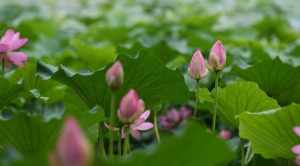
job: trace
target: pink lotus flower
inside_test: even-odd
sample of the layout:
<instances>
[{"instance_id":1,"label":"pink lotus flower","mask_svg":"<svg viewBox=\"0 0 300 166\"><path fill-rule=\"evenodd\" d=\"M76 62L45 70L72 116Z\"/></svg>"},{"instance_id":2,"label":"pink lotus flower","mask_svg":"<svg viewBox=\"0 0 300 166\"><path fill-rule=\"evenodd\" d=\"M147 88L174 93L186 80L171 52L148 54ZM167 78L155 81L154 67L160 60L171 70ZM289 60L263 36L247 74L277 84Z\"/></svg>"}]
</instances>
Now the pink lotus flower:
<instances>
[{"instance_id":1,"label":"pink lotus flower","mask_svg":"<svg viewBox=\"0 0 300 166\"><path fill-rule=\"evenodd\" d=\"M232 134L231 131L224 129L222 129L219 134L219 137L224 140L228 140L232 138Z\"/></svg>"},{"instance_id":2,"label":"pink lotus flower","mask_svg":"<svg viewBox=\"0 0 300 166\"><path fill-rule=\"evenodd\" d=\"M122 136L124 139L125 135L125 128L129 126L130 132L133 137L137 139L141 138L140 137L140 131L145 131L150 129L153 128L153 124L149 122L146 122L150 114L150 111L145 111L144 113L145 108L144 103L139 97L135 90L131 90L122 98L118 114L119 119L125 124L122 128Z\"/></svg>"},{"instance_id":3,"label":"pink lotus flower","mask_svg":"<svg viewBox=\"0 0 300 166\"><path fill-rule=\"evenodd\" d=\"M139 99L139 97L135 90L130 90L121 100L120 107L118 112L118 116L120 120L124 123L131 123L134 121L144 112L145 108L143 100Z\"/></svg>"},{"instance_id":4,"label":"pink lotus flower","mask_svg":"<svg viewBox=\"0 0 300 166\"><path fill-rule=\"evenodd\" d=\"M52 166L88 166L91 156L91 151L90 146L78 125L75 119L71 118L69 118L65 121L65 125L62 131L57 144L56 151L52 154L51 154L49 158L50 164Z\"/></svg>"},{"instance_id":5,"label":"pink lotus flower","mask_svg":"<svg viewBox=\"0 0 300 166\"><path fill-rule=\"evenodd\" d=\"M124 77L124 73L122 64L118 61L116 62L110 67L106 73L106 81L108 85L112 90L116 90L121 87L122 83L123 85Z\"/></svg>"},{"instance_id":6,"label":"pink lotus flower","mask_svg":"<svg viewBox=\"0 0 300 166\"><path fill-rule=\"evenodd\" d=\"M27 55L23 52L19 52L15 50L17 50L27 43L28 40L25 38L21 38L19 32L14 32L14 31L10 29L8 30L7 30L0 40L0 60L2 61L4 60L7 66L14 65L18 66L19 67L23 66L24 64L27 60Z\"/></svg>"},{"instance_id":7,"label":"pink lotus flower","mask_svg":"<svg viewBox=\"0 0 300 166\"><path fill-rule=\"evenodd\" d=\"M300 166L300 145L297 145L293 146L291 150L293 150L291 151L297 155L295 162L297 165L298 166ZM296 135L300 137L300 127L294 127L293 130Z\"/></svg>"},{"instance_id":8,"label":"pink lotus flower","mask_svg":"<svg viewBox=\"0 0 300 166\"><path fill-rule=\"evenodd\" d=\"M226 63L226 51L221 41L217 40L214 44L212 48L211 49L208 61L209 67L212 70L216 71L223 70L224 67Z\"/></svg>"},{"instance_id":9,"label":"pink lotus flower","mask_svg":"<svg viewBox=\"0 0 300 166\"><path fill-rule=\"evenodd\" d=\"M188 68L188 72L191 78L195 79L196 80L204 78L207 74L207 70L204 57L203 56L200 50L201 49L197 49L194 53L192 57L191 61Z\"/></svg>"},{"instance_id":10,"label":"pink lotus flower","mask_svg":"<svg viewBox=\"0 0 300 166\"><path fill-rule=\"evenodd\" d=\"M130 130L130 134L136 139L140 139L141 135L140 131L146 131L153 128L153 124L150 122L146 122L146 121L148 118L150 114L150 111L145 111L145 112L141 114L139 118L134 121L134 123L130 124L129 128ZM125 130L126 129L122 128L122 136L124 139L125 135Z\"/></svg>"},{"instance_id":11,"label":"pink lotus flower","mask_svg":"<svg viewBox=\"0 0 300 166\"><path fill-rule=\"evenodd\" d=\"M185 120L189 118L192 114L192 113L188 108L183 106L184 107L181 107L180 111L177 111L177 109L173 108L166 113L166 115L160 117L159 120L160 124L163 129L169 130L173 129L179 125Z\"/></svg>"}]
</instances>

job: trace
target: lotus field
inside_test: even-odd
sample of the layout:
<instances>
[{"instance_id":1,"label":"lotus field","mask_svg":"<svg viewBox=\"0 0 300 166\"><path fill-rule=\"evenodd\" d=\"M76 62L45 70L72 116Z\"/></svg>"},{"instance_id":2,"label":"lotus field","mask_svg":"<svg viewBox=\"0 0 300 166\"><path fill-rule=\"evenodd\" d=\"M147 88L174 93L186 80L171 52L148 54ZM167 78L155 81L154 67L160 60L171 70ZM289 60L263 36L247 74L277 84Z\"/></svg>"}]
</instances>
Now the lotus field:
<instances>
[{"instance_id":1,"label":"lotus field","mask_svg":"<svg viewBox=\"0 0 300 166\"><path fill-rule=\"evenodd\" d=\"M0 166L205 166L300 166L300 0L96 0L0 0Z\"/></svg>"}]
</instances>

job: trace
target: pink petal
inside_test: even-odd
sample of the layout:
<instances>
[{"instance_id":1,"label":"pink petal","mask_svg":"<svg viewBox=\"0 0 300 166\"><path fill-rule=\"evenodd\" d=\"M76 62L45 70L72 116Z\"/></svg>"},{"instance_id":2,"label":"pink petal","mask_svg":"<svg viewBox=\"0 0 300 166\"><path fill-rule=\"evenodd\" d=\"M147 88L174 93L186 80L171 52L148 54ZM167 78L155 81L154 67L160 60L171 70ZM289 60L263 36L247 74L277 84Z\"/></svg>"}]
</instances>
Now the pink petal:
<instances>
[{"instance_id":1,"label":"pink petal","mask_svg":"<svg viewBox=\"0 0 300 166\"><path fill-rule=\"evenodd\" d=\"M0 43L0 53L3 52L7 52L9 50L9 46L6 44L4 44Z\"/></svg>"},{"instance_id":2,"label":"pink petal","mask_svg":"<svg viewBox=\"0 0 300 166\"><path fill-rule=\"evenodd\" d=\"M291 150L292 150L292 152L298 155L300 155L300 145L297 145L293 146Z\"/></svg>"},{"instance_id":3,"label":"pink petal","mask_svg":"<svg viewBox=\"0 0 300 166\"><path fill-rule=\"evenodd\" d=\"M132 136L133 137L136 139L140 139L141 135L139 131L137 130L132 129L131 128L130 133Z\"/></svg>"},{"instance_id":4,"label":"pink petal","mask_svg":"<svg viewBox=\"0 0 300 166\"><path fill-rule=\"evenodd\" d=\"M21 47L27 43L28 39L26 38L18 38L13 41L12 42L10 48L11 51L19 49Z\"/></svg>"},{"instance_id":5,"label":"pink petal","mask_svg":"<svg viewBox=\"0 0 300 166\"><path fill-rule=\"evenodd\" d=\"M7 30L3 36L0 41L0 43L6 44L10 43L13 38L15 34L14 30L10 29L8 30Z\"/></svg>"},{"instance_id":6,"label":"pink petal","mask_svg":"<svg viewBox=\"0 0 300 166\"><path fill-rule=\"evenodd\" d=\"M149 122L144 122L146 123L143 123L135 127L134 129L142 131L148 130L152 128L153 128L153 124Z\"/></svg>"},{"instance_id":7,"label":"pink petal","mask_svg":"<svg viewBox=\"0 0 300 166\"><path fill-rule=\"evenodd\" d=\"M11 63L19 67L22 67L27 60L27 55L25 53L21 52L10 52L8 55L8 59L10 62Z\"/></svg>"},{"instance_id":8,"label":"pink petal","mask_svg":"<svg viewBox=\"0 0 300 166\"><path fill-rule=\"evenodd\" d=\"M131 125L135 127L138 126L146 121L150 114L150 111L144 111L146 112L142 113L138 119L134 121L135 122Z\"/></svg>"},{"instance_id":9,"label":"pink petal","mask_svg":"<svg viewBox=\"0 0 300 166\"><path fill-rule=\"evenodd\" d=\"M150 114L150 111L148 110L146 111L142 114L141 114L139 118L142 119L147 120Z\"/></svg>"},{"instance_id":10,"label":"pink petal","mask_svg":"<svg viewBox=\"0 0 300 166\"><path fill-rule=\"evenodd\" d=\"M294 127L293 129L294 133L296 133L299 137L300 135L300 127Z\"/></svg>"}]
</instances>

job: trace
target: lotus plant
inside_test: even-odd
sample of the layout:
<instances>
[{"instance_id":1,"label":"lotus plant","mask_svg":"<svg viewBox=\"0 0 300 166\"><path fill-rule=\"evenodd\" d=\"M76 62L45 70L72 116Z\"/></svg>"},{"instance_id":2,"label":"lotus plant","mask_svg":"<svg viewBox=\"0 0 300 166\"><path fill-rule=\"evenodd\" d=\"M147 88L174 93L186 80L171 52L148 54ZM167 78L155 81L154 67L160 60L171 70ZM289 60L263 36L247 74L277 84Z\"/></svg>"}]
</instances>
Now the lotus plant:
<instances>
[{"instance_id":1,"label":"lotus plant","mask_svg":"<svg viewBox=\"0 0 300 166\"><path fill-rule=\"evenodd\" d=\"M214 133L216 126L217 111L218 103L218 86L221 73L226 63L226 51L223 45L220 40L217 40L212 47L210 53L208 63L210 65L208 65L211 70L215 72L216 75L215 80L215 102L213 115L212 120L212 130Z\"/></svg>"},{"instance_id":2,"label":"lotus plant","mask_svg":"<svg viewBox=\"0 0 300 166\"><path fill-rule=\"evenodd\" d=\"M297 145L293 146L291 150L293 150L291 151L297 155L296 157L295 164L296 162L297 166L300 166L300 145ZM293 130L296 135L300 137L300 127L298 126L296 127L294 127Z\"/></svg>"},{"instance_id":3,"label":"lotus plant","mask_svg":"<svg viewBox=\"0 0 300 166\"><path fill-rule=\"evenodd\" d=\"M110 122L110 126L115 126L115 116L116 112L115 105L115 99L114 92L119 89L122 85L124 81L124 75L123 66L120 61L117 61L107 70L106 75L106 82L112 92L111 95L111 103ZM114 130L110 130L110 137L109 152L110 156L113 156L113 152L114 146L113 148L114 140Z\"/></svg>"},{"instance_id":4,"label":"lotus plant","mask_svg":"<svg viewBox=\"0 0 300 166\"><path fill-rule=\"evenodd\" d=\"M49 158L50 166L88 166L90 162L91 157L92 157L90 145L81 130L77 123L77 121L73 118L67 118L58 140L55 152L51 154L50 154Z\"/></svg>"},{"instance_id":5,"label":"lotus plant","mask_svg":"<svg viewBox=\"0 0 300 166\"><path fill-rule=\"evenodd\" d=\"M24 52L16 51L20 48L26 44L28 40L27 38L21 38L19 32L15 32L14 30L10 29L6 31L0 40L0 59L2 63L2 69L4 74L5 68L7 66L15 65L19 67L20 67L24 65L27 60L27 56Z\"/></svg>"},{"instance_id":6,"label":"lotus plant","mask_svg":"<svg viewBox=\"0 0 300 166\"><path fill-rule=\"evenodd\" d=\"M191 78L195 80L196 80L196 84L195 97L195 110L194 114L196 117L197 108L198 104L198 100L197 93L199 84L199 80L203 79L206 75L207 75L208 71L206 67L206 63L204 58L200 50L201 49L196 49L196 50L193 55L189 65L188 68L188 72Z\"/></svg>"},{"instance_id":7,"label":"lotus plant","mask_svg":"<svg viewBox=\"0 0 300 166\"><path fill-rule=\"evenodd\" d=\"M143 100L140 99L136 91L134 90L130 90L121 100L119 109L118 114L119 119L123 124L123 126L121 130L122 136L125 140L124 147L124 154L128 154L127 153L129 149L129 133L136 139L140 139L141 134L140 133L141 131L145 131L150 129L153 128L153 124L150 122L146 122L150 114L150 111L145 111L145 106Z\"/></svg>"}]
</instances>

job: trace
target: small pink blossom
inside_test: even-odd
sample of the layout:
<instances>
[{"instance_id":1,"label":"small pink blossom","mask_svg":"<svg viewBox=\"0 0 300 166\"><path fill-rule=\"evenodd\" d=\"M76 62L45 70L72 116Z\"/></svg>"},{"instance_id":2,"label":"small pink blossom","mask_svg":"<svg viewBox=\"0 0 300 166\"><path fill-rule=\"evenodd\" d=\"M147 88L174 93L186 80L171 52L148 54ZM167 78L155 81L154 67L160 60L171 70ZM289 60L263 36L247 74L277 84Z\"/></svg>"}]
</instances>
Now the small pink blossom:
<instances>
[{"instance_id":1,"label":"small pink blossom","mask_svg":"<svg viewBox=\"0 0 300 166\"><path fill-rule=\"evenodd\" d=\"M219 136L221 139L228 140L232 138L232 132L228 130L224 129L222 129L219 134Z\"/></svg>"},{"instance_id":2,"label":"small pink blossom","mask_svg":"<svg viewBox=\"0 0 300 166\"><path fill-rule=\"evenodd\" d=\"M124 73L122 63L121 65L120 61L115 62L111 67L110 67L106 73L106 81L108 85L112 90L116 90L121 87L122 83L123 85L124 77Z\"/></svg>"},{"instance_id":3,"label":"small pink blossom","mask_svg":"<svg viewBox=\"0 0 300 166\"><path fill-rule=\"evenodd\" d=\"M212 48L211 49L208 61L209 67L211 69L216 71L223 70L224 67L226 63L226 51L221 41L217 40L214 44Z\"/></svg>"},{"instance_id":4,"label":"small pink blossom","mask_svg":"<svg viewBox=\"0 0 300 166\"><path fill-rule=\"evenodd\" d=\"M200 50L201 49L197 49L194 53L192 57L191 61L188 68L188 72L191 78L196 79L194 80L202 79L206 76L208 71L206 67L205 60Z\"/></svg>"},{"instance_id":5,"label":"small pink blossom","mask_svg":"<svg viewBox=\"0 0 300 166\"><path fill-rule=\"evenodd\" d=\"M160 116L159 120L160 124L163 129L170 130L175 128L179 125L185 120L187 119L192 115L192 111L191 111L186 107L184 106L180 108L180 111L179 111L175 108L170 109L165 115L161 116Z\"/></svg>"},{"instance_id":6,"label":"small pink blossom","mask_svg":"<svg viewBox=\"0 0 300 166\"><path fill-rule=\"evenodd\" d=\"M291 151L295 154L297 155L296 157L295 164L296 162L297 166L300 166L300 145L296 145L292 147ZM298 126L296 127L294 127L293 130L296 135L300 137L300 127Z\"/></svg>"},{"instance_id":7,"label":"small pink blossom","mask_svg":"<svg viewBox=\"0 0 300 166\"><path fill-rule=\"evenodd\" d=\"M125 123L131 123L134 121L144 112L145 108L143 100L139 99L139 97L136 91L134 90L130 90L121 100L120 107L118 112L118 116L121 121Z\"/></svg>"},{"instance_id":8,"label":"small pink blossom","mask_svg":"<svg viewBox=\"0 0 300 166\"><path fill-rule=\"evenodd\" d=\"M88 166L91 156L91 151L89 143L88 143L86 138L83 134L76 121L74 118L69 118L65 121L65 125L58 140L57 146L55 152L49 156L49 161L51 166Z\"/></svg>"},{"instance_id":9,"label":"small pink blossom","mask_svg":"<svg viewBox=\"0 0 300 166\"><path fill-rule=\"evenodd\" d=\"M8 30L7 30L0 40L0 61L5 61L7 66L10 66L11 64L15 65L19 67L23 66L24 64L27 60L27 55L23 52L18 52L17 50L26 44L28 40L27 38L22 38L20 37L20 33L10 29Z\"/></svg>"}]
</instances>

